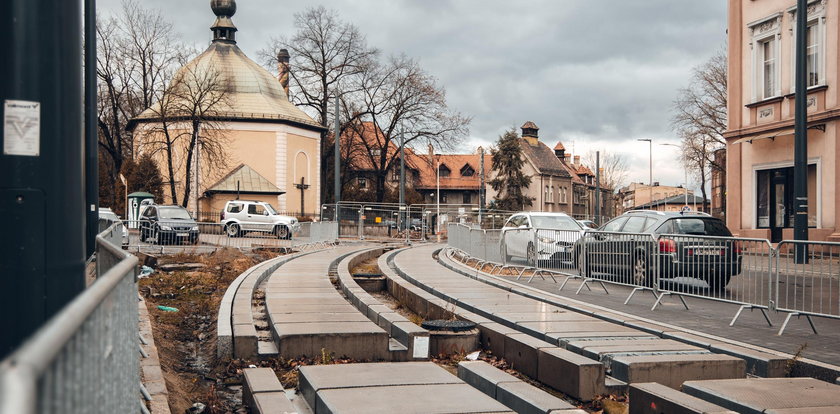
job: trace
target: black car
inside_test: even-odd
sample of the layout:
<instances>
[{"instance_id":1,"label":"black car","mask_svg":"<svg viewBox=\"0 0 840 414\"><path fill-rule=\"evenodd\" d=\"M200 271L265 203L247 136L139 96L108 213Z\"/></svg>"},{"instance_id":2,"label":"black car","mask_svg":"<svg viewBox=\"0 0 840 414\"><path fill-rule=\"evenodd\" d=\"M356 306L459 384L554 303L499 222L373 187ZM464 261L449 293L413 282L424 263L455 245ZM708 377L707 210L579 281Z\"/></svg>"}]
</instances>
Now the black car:
<instances>
[{"instance_id":1,"label":"black car","mask_svg":"<svg viewBox=\"0 0 840 414\"><path fill-rule=\"evenodd\" d=\"M660 280L687 277L704 280L712 290L720 290L728 284L732 276L741 273L741 244L735 240L723 221L703 213L646 211L631 211L608 222L596 231L587 233L576 245L577 263L582 275L589 277L595 272L621 282L636 285L652 286L655 271L659 273Z\"/></svg>"},{"instance_id":2,"label":"black car","mask_svg":"<svg viewBox=\"0 0 840 414\"><path fill-rule=\"evenodd\" d=\"M140 239L143 243L149 239L153 239L157 244L188 242L191 244L197 244L199 236L199 228L196 222L183 207L177 206L150 205L144 210L140 219Z\"/></svg>"}]
</instances>

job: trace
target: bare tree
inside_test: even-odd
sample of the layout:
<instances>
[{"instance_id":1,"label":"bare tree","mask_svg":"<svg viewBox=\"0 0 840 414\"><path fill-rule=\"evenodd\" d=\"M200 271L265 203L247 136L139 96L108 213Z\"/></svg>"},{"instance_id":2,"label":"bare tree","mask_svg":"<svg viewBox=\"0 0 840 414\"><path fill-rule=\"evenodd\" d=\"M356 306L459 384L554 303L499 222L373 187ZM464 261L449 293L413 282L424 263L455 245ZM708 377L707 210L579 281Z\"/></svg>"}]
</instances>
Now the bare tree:
<instances>
[{"instance_id":1,"label":"bare tree","mask_svg":"<svg viewBox=\"0 0 840 414\"><path fill-rule=\"evenodd\" d=\"M173 78L168 87L160 91L156 96L157 102L150 109L153 113L151 121L142 128L145 144L144 148L163 157L165 161L166 173L170 195L173 203L186 207L192 195L194 175L199 171L193 164L200 159L200 168L204 170L220 170L227 167L227 159L225 151L226 138L221 112L230 106L225 90L225 80L223 74L211 66L187 65ZM176 186L178 182L183 182L183 193L179 195Z\"/></svg>"},{"instance_id":2,"label":"bare tree","mask_svg":"<svg viewBox=\"0 0 840 414\"><path fill-rule=\"evenodd\" d=\"M621 188L627 180L629 172L629 166L627 158L625 154L612 152L607 150L600 150L600 167L602 171L600 178L601 187L615 191ZM594 172L597 173L596 168L596 150L590 150L583 156L583 163Z\"/></svg>"},{"instance_id":3,"label":"bare tree","mask_svg":"<svg viewBox=\"0 0 840 414\"><path fill-rule=\"evenodd\" d=\"M274 70L277 63L277 56L280 49L287 49L290 53L290 100L296 104L312 110L320 125L330 128L331 112L331 102L337 94L345 94L354 92L353 85L359 84L348 80L363 73L375 60L379 52L374 48L369 47L365 37L355 25L341 20L336 11L317 6L311 7L300 13L295 14L295 24L296 32L292 37L273 39L268 47L258 52L264 64ZM322 165L333 168L334 150L333 142L327 139L329 135L326 131L322 134L321 147ZM322 200L329 200L332 176L328 171L321 176ZM343 123L350 122L353 117L349 117Z\"/></svg>"},{"instance_id":4,"label":"bare tree","mask_svg":"<svg viewBox=\"0 0 840 414\"><path fill-rule=\"evenodd\" d=\"M133 136L125 130L128 121L150 106L156 93L165 87L165 75L170 72L178 59L183 57L183 49L176 40L172 23L165 20L160 11L144 9L132 0L122 2L122 10L116 16L102 16L97 23L97 34L98 118L99 140L100 150L107 155L104 160L109 169L106 174L99 176L105 180L99 186L110 190L101 193L108 198L102 201L114 207L121 198L116 196L120 192L114 191L119 184L117 178L126 159L133 159Z\"/></svg>"},{"instance_id":5,"label":"bare tree","mask_svg":"<svg viewBox=\"0 0 840 414\"><path fill-rule=\"evenodd\" d=\"M715 151L727 145L723 135L727 127L727 59L726 50L722 49L715 53L709 60L694 68L688 87L680 90L678 96L673 105L672 127L682 140L682 157L686 167L696 177L700 179L702 197L706 199L706 183L712 170L725 175L726 166L721 164L714 156ZM704 211L708 208L704 200Z\"/></svg>"},{"instance_id":6,"label":"bare tree","mask_svg":"<svg viewBox=\"0 0 840 414\"><path fill-rule=\"evenodd\" d=\"M417 62L404 56L390 58L386 63L373 64L359 78L355 93L349 94L345 104L348 117L352 120L347 125L354 135L365 138L353 141L353 145L361 146L363 156L368 158L375 181L376 201L382 202L386 194L386 185L387 174L399 160L400 133L403 137L404 145L409 148L422 148L430 145L440 150L453 149L467 132L471 119L447 107L445 89L438 85L433 77L422 69ZM372 128L365 127L372 124Z\"/></svg>"}]
</instances>

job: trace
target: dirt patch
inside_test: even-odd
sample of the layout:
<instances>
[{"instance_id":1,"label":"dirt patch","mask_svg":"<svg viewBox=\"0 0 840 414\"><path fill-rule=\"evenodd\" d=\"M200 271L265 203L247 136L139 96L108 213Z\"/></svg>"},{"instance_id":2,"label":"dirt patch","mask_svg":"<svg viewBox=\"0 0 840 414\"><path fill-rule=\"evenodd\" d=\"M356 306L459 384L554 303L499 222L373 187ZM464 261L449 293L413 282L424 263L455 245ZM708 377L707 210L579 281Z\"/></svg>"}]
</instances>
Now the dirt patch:
<instances>
[{"instance_id":1,"label":"dirt patch","mask_svg":"<svg viewBox=\"0 0 840 414\"><path fill-rule=\"evenodd\" d=\"M378 265L378 257L373 257L358 264L349 270L351 274L380 274L382 273Z\"/></svg>"},{"instance_id":2,"label":"dirt patch","mask_svg":"<svg viewBox=\"0 0 840 414\"><path fill-rule=\"evenodd\" d=\"M140 290L148 302L153 334L160 356L160 361L169 394L170 409L175 413L182 413L196 402L206 404L205 414L233 412L242 408L240 390L236 385L241 384L241 371L231 368L232 361L216 358L216 318L219 305L226 289L237 276L252 266L277 255L268 252L248 255L234 249L223 249L211 254L201 255L179 254L159 257L159 264L188 263L200 263L205 266L200 270L166 272L158 270L148 277L140 280ZM173 311L161 310L158 306L177 309Z\"/></svg>"}]
</instances>

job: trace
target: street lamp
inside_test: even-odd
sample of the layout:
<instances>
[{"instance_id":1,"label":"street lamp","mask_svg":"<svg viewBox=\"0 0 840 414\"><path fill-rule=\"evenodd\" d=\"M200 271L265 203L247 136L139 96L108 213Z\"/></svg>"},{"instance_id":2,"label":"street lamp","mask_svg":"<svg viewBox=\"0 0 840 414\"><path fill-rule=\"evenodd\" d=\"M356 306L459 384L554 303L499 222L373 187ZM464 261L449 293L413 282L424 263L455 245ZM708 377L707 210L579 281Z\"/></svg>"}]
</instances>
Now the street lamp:
<instances>
[{"instance_id":1,"label":"street lamp","mask_svg":"<svg viewBox=\"0 0 840 414\"><path fill-rule=\"evenodd\" d=\"M688 183L687 180L688 168L685 164L684 167L684 188L685 192L684 205L688 206L688 191L687 187ZM663 143L659 145L666 146L671 146L676 147L681 149L682 147L680 145L668 143Z\"/></svg>"},{"instance_id":2,"label":"street lamp","mask_svg":"<svg viewBox=\"0 0 840 414\"><path fill-rule=\"evenodd\" d=\"M653 203L653 197L652 174L652 139L648 138L643 138L641 139L637 139L637 141L645 141L649 143L649 193L650 191L649 203Z\"/></svg>"}]
</instances>

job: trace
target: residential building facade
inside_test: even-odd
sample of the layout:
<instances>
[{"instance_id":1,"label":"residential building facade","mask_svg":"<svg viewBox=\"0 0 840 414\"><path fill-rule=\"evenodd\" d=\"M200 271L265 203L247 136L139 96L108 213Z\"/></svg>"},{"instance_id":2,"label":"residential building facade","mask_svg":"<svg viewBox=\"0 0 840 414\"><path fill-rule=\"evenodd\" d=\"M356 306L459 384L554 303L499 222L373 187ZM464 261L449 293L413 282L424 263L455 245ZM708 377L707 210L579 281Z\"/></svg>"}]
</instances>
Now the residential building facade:
<instances>
[{"instance_id":1,"label":"residential building facade","mask_svg":"<svg viewBox=\"0 0 840 414\"><path fill-rule=\"evenodd\" d=\"M837 120L840 115L837 65L838 61L838 22L840 6L837 1L817 0L808 3L806 33L807 91L796 91L794 79L795 33L797 10L795 0L730 0L728 26L728 130L725 135L727 141L726 220L732 232L740 236L767 238L774 242L793 237L794 205L793 187L794 119L794 102L797 93L807 93L807 192L809 239L840 241L837 225L840 218L838 187L840 172Z\"/></svg>"},{"instance_id":2,"label":"residential building facade","mask_svg":"<svg viewBox=\"0 0 840 414\"><path fill-rule=\"evenodd\" d=\"M637 209L641 206L646 205L659 200L679 196L683 196L683 202L687 193L689 201L694 200L694 191L686 189L680 186L667 186L661 185L655 181L652 186L642 183L632 183L620 189L616 196L616 208L618 214L631 210ZM702 210L702 203L697 205L697 211ZM690 204L693 209L695 204Z\"/></svg>"}]
</instances>

